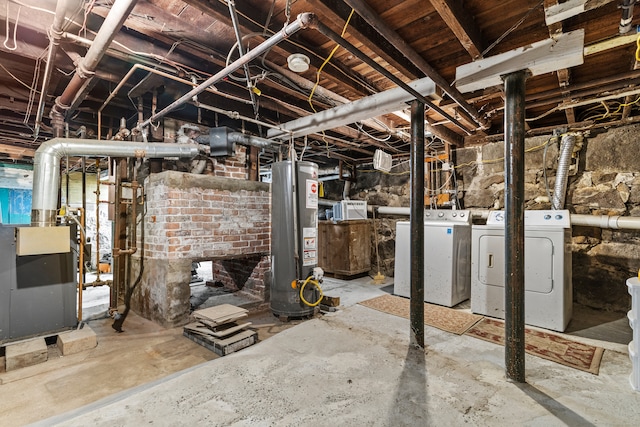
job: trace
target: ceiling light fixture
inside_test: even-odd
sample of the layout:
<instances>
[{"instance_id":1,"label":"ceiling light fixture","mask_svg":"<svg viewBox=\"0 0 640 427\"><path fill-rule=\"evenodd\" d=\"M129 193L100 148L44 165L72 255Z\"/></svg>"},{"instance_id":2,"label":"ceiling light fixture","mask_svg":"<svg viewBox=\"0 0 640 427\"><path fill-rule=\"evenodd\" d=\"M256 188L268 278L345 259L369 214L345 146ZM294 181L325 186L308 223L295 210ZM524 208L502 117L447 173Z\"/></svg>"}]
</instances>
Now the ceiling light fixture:
<instances>
[{"instance_id":1,"label":"ceiling light fixture","mask_svg":"<svg viewBox=\"0 0 640 427\"><path fill-rule=\"evenodd\" d=\"M299 73L305 72L309 69L310 59L306 55L298 53L290 54L287 59L287 63L290 70Z\"/></svg>"}]
</instances>

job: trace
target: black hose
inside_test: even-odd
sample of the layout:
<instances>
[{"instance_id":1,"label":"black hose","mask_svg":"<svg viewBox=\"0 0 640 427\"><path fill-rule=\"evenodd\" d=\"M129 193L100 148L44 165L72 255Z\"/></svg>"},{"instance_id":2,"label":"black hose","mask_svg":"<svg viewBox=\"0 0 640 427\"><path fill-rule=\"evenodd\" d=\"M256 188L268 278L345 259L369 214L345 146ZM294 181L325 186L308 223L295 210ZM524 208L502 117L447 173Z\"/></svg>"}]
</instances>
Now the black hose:
<instances>
[{"instance_id":1,"label":"black hose","mask_svg":"<svg viewBox=\"0 0 640 427\"><path fill-rule=\"evenodd\" d=\"M143 193L143 208L141 218L141 230L140 255L141 253L140 262L140 269L137 278L133 285L127 289L124 300L125 304L125 308L122 314L116 317L111 327L117 332L124 332L122 328L124 322L130 310L130 305L132 296L136 288L141 281L144 270L144 256L145 234L144 218L146 211L146 197ZM133 202L137 203L137 199Z\"/></svg>"}]
</instances>

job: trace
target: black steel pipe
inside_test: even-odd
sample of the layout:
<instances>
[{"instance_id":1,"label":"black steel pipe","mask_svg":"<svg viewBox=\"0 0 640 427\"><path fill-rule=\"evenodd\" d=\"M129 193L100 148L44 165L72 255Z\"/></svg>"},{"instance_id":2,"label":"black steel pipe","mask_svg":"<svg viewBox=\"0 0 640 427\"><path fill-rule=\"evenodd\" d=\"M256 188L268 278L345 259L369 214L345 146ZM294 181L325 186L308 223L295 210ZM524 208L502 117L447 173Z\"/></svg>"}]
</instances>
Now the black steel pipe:
<instances>
[{"instance_id":1,"label":"black steel pipe","mask_svg":"<svg viewBox=\"0 0 640 427\"><path fill-rule=\"evenodd\" d=\"M470 136L472 132L456 119L447 113L428 99L398 78L392 73L372 59L331 29L318 20L316 28L319 32L349 51L350 53L397 85L446 119Z\"/></svg>"},{"instance_id":2,"label":"black steel pipe","mask_svg":"<svg viewBox=\"0 0 640 427\"><path fill-rule=\"evenodd\" d=\"M525 126L525 82L528 72L523 70L503 76L505 88L505 149L504 153L505 163L505 362L507 379L517 382L525 382L525 340L524 259L524 148Z\"/></svg>"},{"instance_id":3,"label":"black steel pipe","mask_svg":"<svg viewBox=\"0 0 640 427\"><path fill-rule=\"evenodd\" d=\"M425 155L424 144L425 140L424 133L424 127L425 105L418 100L414 100L411 105L411 170L410 233L411 238L410 249L410 308L411 344L424 348L424 159Z\"/></svg>"}]
</instances>

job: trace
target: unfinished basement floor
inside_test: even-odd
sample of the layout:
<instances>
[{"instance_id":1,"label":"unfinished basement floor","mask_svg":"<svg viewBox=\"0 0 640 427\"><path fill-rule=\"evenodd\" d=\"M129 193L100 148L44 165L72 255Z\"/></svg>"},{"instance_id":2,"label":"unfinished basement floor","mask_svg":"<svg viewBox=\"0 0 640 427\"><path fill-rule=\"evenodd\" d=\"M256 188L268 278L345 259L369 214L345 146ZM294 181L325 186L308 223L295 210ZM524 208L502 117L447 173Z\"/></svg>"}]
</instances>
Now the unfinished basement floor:
<instances>
[{"instance_id":1,"label":"unfinished basement floor","mask_svg":"<svg viewBox=\"0 0 640 427\"><path fill-rule=\"evenodd\" d=\"M637 426L640 419L640 392L633 391L628 381L632 367L626 348L633 335L624 314L602 313L578 307L567 332L574 339L605 347L598 376L532 356L526 355L526 385L507 382L504 372L504 347L465 335L457 335L425 326L426 351L409 347L409 320L356 304L392 291L391 283L376 285L367 277L351 281L325 280L326 294L342 297L340 311L311 319L284 324L268 312L255 314L251 320L258 331L260 343L222 358L183 337L181 328L164 329L133 314L126 321L123 335L112 332L110 319L98 319L87 322L98 334L97 348L0 375L0 425L84 426L193 425L224 426L405 426L428 425Z\"/></svg>"}]
</instances>

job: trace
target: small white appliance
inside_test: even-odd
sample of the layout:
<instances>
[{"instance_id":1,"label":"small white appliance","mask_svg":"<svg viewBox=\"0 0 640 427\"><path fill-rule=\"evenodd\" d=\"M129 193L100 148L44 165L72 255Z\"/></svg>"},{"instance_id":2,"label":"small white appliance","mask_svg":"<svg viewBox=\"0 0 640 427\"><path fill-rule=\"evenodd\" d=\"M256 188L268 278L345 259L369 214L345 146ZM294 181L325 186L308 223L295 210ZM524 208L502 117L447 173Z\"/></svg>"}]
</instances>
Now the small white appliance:
<instances>
[{"instance_id":1,"label":"small white appliance","mask_svg":"<svg viewBox=\"0 0 640 427\"><path fill-rule=\"evenodd\" d=\"M525 324L563 332L572 318L572 287L571 234L570 215L567 210L526 210L525 215L525 253L524 257L525 281ZM505 298L504 294L505 278L505 219L503 211L491 211L485 225L476 225L472 226L471 312L504 319Z\"/></svg>"},{"instance_id":2,"label":"small white appliance","mask_svg":"<svg viewBox=\"0 0 640 427\"><path fill-rule=\"evenodd\" d=\"M424 219L424 301L450 307L470 298L471 217L470 212L465 210L426 210ZM402 221L396 224L395 268L394 279L394 294L410 298L410 244L412 236L410 234L410 222Z\"/></svg>"},{"instance_id":3,"label":"small white appliance","mask_svg":"<svg viewBox=\"0 0 640 427\"><path fill-rule=\"evenodd\" d=\"M337 221L340 220L367 220L367 202L358 200L343 200L333 205L333 219Z\"/></svg>"}]
</instances>

